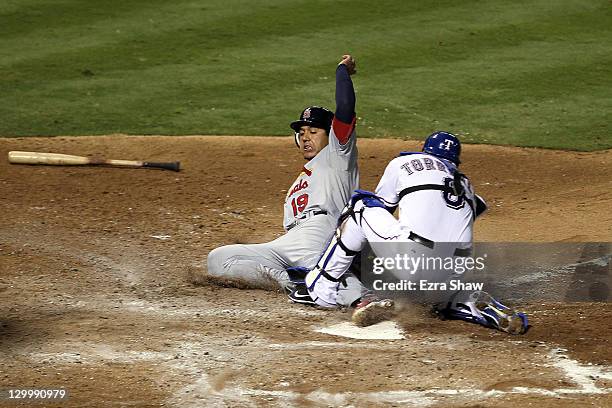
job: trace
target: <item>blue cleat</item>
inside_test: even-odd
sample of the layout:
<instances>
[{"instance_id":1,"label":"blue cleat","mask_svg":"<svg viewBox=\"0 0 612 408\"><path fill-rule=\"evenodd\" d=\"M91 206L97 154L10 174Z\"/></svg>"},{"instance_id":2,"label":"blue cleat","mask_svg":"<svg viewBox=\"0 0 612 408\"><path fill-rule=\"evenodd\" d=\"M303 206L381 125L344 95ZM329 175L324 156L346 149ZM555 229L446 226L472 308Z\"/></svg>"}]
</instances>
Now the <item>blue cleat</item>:
<instances>
[{"instance_id":1,"label":"blue cleat","mask_svg":"<svg viewBox=\"0 0 612 408\"><path fill-rule=\"evenodd\" d=\"M476 291L471 293L468 300L464 302L451 302L446 309L442 310L441 313L444 317L468 321L516 335L522 334L526 332L529 326L527 317L525 313L516 311L502 304L486 292L482 291Z\"/></svg>"}]
</instances>

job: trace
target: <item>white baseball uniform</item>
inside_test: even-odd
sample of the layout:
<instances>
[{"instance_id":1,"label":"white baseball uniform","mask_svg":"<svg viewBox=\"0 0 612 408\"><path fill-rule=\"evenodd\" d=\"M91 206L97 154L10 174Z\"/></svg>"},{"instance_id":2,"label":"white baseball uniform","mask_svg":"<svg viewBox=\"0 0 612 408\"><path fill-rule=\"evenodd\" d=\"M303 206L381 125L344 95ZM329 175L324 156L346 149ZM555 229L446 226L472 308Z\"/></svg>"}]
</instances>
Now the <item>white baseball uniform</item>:
<instances>
[{"instance_id":1,"label":"white baseball uniform","mask_svg":"<svg viewBox=\"0 0 612 408\"><path fill-rule=\"evenodd\" d=\"M452 182L456 166L450 162L425 153L414 153L403 155L392 160L388 165L376 189L375 194L386 202L387 206L393 207L399 205L399 227L404 231L410 231L435 242L472 243L472 231L474 216L475 195L469 179L462 178L464 194L461 198L438 190L430 189L425 189L412 192L407 195L408 199L401 200L400 195L407 189L420 186L435 185L446 186Z\"/></svg>"},{"instance_id":2,"label":"white baseball uniform","mask_svg":"<svg viewBox=\"0 0 612 408\"><path fill-rule=\"evenodd\" d=\"M356 252L363 250L368 242L378 257L393 257L399 247L406 249L406 244L415 246L415 253L434 254L433 246L440 244L435 252L437 256L455 256L457 251L471 246L473 221L486 207L483 200L475 195L467 176L461 178L463 193L457 196L448 191L452 186L456 167L453 163L426 153L407 153L393 160L389 163L376 189L376 195L384 201L387 208L369 205L363 201L357 201L353 210L356 216L347 218L340 230L340 237L333 238L316 268L307 275L306 281L311 297L319 306L332 307L343 304L338 299L338 279L347 271ZM395 218L390 211L399 205L399 219ZM450 247L440 243L451 243Z\"/></svg>"}]
</instances>

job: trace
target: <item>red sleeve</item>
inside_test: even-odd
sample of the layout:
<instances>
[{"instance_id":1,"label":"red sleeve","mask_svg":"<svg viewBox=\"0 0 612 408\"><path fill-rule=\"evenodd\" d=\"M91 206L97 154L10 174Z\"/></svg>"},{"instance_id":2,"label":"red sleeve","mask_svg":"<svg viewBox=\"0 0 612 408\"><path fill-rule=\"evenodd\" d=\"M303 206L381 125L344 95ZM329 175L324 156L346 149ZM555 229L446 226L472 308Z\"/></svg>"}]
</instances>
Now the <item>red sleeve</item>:
<instances>
[{"instance_id":1,"label":"red sleeve","mask_svg":"<svg viewBox=\"0 0 612 408\"><path fill-rule=\"evenodd\" d=\"M332 127L337 138L339 142L343 145L347 143L350 137L353 132L357 117L353 116L352 122L349 124L343 122L335 117L333 119L332 123Z\"/></svg>"}]
</instances>

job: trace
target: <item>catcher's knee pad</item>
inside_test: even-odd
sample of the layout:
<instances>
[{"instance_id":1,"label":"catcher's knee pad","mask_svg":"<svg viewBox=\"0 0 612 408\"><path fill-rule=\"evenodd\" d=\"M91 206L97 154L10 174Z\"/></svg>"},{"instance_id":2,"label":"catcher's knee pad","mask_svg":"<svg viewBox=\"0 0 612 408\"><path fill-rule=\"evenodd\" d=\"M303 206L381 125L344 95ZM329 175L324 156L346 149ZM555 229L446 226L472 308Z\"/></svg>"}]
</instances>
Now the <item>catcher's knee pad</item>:
<instances>
[{"instance_id":1,"label":"catcher's knee pad","mask_svg":"<svg viewBox=\"0 0 612 408\"><path fill-rule=\"evenodd\" d=\"M358 214L360 216L365 208L371 208L375 207L386 208L382 199L377 196L373 193L365 190L355 190L355 193L351 197L348 203L342 211L338 221L338 228L340 228L347 218L352 217L359 225L361 221L357 219Z\"/></svg>"},{"instance_id":2,"label":"catcher's knee pad","mask_svg":"<svg viewBox=\"0 0 612 408\"><path fill-rule=\"evenodd\" d=\"M383 201L373 193L365 190L355 190L355 192L341 213L338 222L334 238L339 247L349 256L355 256L360 252L349 249L344 243L342 239L343 232L346 224L349 219L352 219L357 225L361 225L361 220L363 215L363 211L367 208L373 208L375 207L386 208Z\"/></svg>"},{"instance_id":3,"label":"catcher's knee pad","mask_svg":"<svg viewBox=\"0 0 612 408\"><path fill-rule=\"evenodd\" d=\"M351 198L350 202L354 208L360 201L364 207L370 207L368 208L377 207L386 208L382 199L371 192L364 190L355 190L355 192Z\"/></svg>"}]
</instances>

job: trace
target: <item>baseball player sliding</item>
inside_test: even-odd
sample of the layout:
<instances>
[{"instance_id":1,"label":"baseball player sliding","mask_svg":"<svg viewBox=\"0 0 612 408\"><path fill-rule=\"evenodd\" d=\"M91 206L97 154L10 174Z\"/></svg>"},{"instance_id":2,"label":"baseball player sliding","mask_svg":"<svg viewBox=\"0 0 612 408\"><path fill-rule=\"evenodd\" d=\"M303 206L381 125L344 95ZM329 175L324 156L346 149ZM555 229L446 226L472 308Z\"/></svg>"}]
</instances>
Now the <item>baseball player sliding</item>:
<instances>
[{"instance_id":1,"label":"baseball player sliding","mask_svg":"<svg viewBox=\"0 0 612 408\"><path fill-rule=\"evenodd\" d=\"M284 228L287 233L272 242L249 245L232 245L216 248L207 255L208 275L245 281L253 286L269 287L270 281L275 281L283 288L290 290L291 286L286 269L294 268L313 268L332 234L341 211L359 184L355 127L355 94L351 77L356 71L355 61L351 55L343 55L336 69L336 114L322 107L310 106L303 110L299 119L289 124L295 133L295 141L306 162L297 178L288 190L284 205ZM361 296L361 286L356 278L348 276L348 280L353 283L340 293L338 297L348 296L354 301Z\"/></svg>"},{"instance_id":2,"label":"baseball player sliding","mask_svg":"<svg viewBox=\"0 0 612 408\"><path fill-rule=\"evenodd\" d=\"M310 302L323 307L345 306L344 299L337 295L344 285L342 278L349 268L355 256L369 243L377 257L392 259L399 249L416 257L441 257L452 260L469 256L473 235L473 223L486 209L486 203L475 194L468 178L459 172L461 145L457 137L447 132L436 132L428 137L421 152L404 152L389 163L374 193L358 190L353 196L339 219L337 230L317 264L305 277L303 287L296 289L304 298L309 297ZM527 329L527 317L503 305L483 291L439 291L440 298L427 294L440 313L448 317L463 319L515 334L522 334ZM390 317L394 305L391 299L380 299L373 295L364 295L353 312L353 322L364 327ZM442 283L456 276L452 271L413 269L409 273L397 269L392 271L397 278L414 281L429 279ZM391 215L399 206L399 220Z\"/></svg>"}]
</instances>

